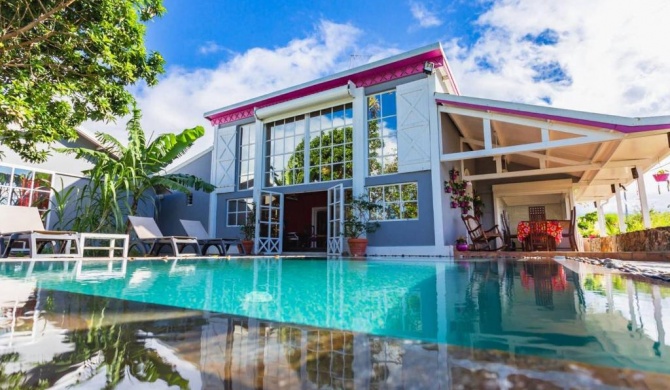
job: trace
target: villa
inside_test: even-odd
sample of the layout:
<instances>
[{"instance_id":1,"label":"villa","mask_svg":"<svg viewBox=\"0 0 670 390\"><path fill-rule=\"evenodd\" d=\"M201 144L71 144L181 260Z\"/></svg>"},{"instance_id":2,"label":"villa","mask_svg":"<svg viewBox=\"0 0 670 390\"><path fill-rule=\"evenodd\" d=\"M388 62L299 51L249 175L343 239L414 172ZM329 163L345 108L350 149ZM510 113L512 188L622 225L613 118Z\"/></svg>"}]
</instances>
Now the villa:
<instances>
[{"instance_id":1,"label":"villa","mask_svg":"<svg viewBox=\"0 0 670 390\"><path fill-rule=\"evenodd\" d=\"M346 252L337 228L344 218L338 202L351 196L366 193L385 208L374 216L381 228L369 236L369 255L404 254L441 255L464 230L461 212L478 213L484 227L499 224L502 211L507 211L513 231L518 222L528 218L529 207L540 207L547 219L566 219L577 202L593 202L598 207L601 227L604 223L602 202L616 196L619 214L623 215L622 192L635 180L638 184L644 225L650 227L643 174L670 154L670 117L630 118L461 96L440 44L434 44L336 74L205 113L216 134L213 146L174 170L209 177L218 189L211 195L198 194L190 208L174 200L169 205L176 212L160 214L159 221L163 229L178 232L178 218L200 219L214 236L236 236L253 202L261 210L257 224L256 251L270 254L291 251L305 235L316 236L317 245L332 254ZM465 184L466 195L479 201L463 210L449 191L449 181Z\"/></svg>"}]
</instances>

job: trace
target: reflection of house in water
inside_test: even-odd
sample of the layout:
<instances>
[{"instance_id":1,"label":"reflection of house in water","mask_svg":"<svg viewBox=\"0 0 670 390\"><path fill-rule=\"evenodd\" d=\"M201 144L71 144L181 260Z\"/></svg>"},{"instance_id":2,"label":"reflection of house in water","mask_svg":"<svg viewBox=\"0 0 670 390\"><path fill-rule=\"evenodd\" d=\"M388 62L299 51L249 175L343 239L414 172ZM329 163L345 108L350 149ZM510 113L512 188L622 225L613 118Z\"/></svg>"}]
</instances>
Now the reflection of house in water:
<instances>
[{"instance_id":1,"label":"reflection of house in water","mask_svg":"<svg viewBox=\"0 0 670 390\"><path fill-rule=\"evenodd\" d=\"M66 371L25 369L25 376L37 380L39 375L52 374L51 383L77 378L88 384L119 366L124 369L117 381L148 381L141 373L150 366L160 368L156 384L210 388L370 388L403 387L448 388L473 375L495 372L494 377L513 382L519 379L496 369L502 364L513 371L524 359L510 359L524 353L571 359L592 358L601 364L629 364L628 355L651 371L668 370L661 366L669 353L664 331L668 324L669 297L663 297L659 286L640 285L612 274L593 275L568 262L569 269L555 263L493 261L413 264L406 270L404 263L383 264L330 261L318 277L292 272L291 267L307 267L307 262L283 262L278 259L256 259L239 265L248 268L243 280L231 275L221 278L212 270L235 265L229 262L216 263L183 261L167 264L164 272L147 273L146 267L129 267L125 285L144 283L155 289L164 284L162 278L170 278L190 301L198 298L191 293L198 287L209 294L199 298L209 306L223 297L224 288L233 292L235 306L254 314L254 318L46 290L40 276L74 274L76 267L70 265L66 273L60 261L50 273L44 261L36 263L27 279L28 264L10 270L8 263L0 264L0 299L3 308L14 307L6 301L5 287L13 283L12 291L26 290L20 307L35 306L34 314L45 331L33 333L32 323L27 327L32 338L15 350L20 354L24 367L55 367L57 363L70 368ZM320 328L266 319L287 317L295 304L305 319L323 305L330 310L329 327ZM582 378L576 373L562 373L558 379L540 371L532 378L557 385ZM312 297L296 296L290 292L299 283L316 283L323 287ZM352 318L352 309L368 333L358 333L340 328ZM4 353L12 331L3 326L0 335L0 354ZM412 281L407 288L393 282L400 275ZM357 300L363 300L369 311L362 312ZM51 351L45 359L38 353L41 349ZM145 294L147 289L139 289L134 294ZM493 348L504 352L490 353Z\"/></svg>"}]
</instances>

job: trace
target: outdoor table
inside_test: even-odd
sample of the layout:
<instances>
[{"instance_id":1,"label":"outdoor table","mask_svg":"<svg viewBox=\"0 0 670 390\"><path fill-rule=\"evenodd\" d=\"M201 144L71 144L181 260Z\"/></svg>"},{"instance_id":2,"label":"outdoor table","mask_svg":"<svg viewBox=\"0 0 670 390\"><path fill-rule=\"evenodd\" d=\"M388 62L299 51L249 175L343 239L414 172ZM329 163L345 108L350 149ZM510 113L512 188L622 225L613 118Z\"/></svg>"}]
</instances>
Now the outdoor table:
<instances>
[{"instance_id":1,"label":"outdoor table","mask_svg":"<svg viewBox=\"0 0 670 390\"><path fill-rule=\"evenodd\" d=\"M114 257L114 250L120 250L123 258L128 257L129 236L125 234L88 233L79 233L79 247L82 258L85 250L107 250L110 258ZM91 245L86 246L87 240L95 241ZM101 244L101 241L107 241L107 245ZM120 245L116 244L120 241Z\"/></svg>"},{"instance_id":2,"label":"outdoor table","mask_svg":"<svg viewBox=\"0 0 670 390\"><path fill-rule=\"evenodd\" d=\"M562 236L563 230L562 226L560 222L556 220L548 220L544 221L547 227L547 234L552 237L557 245L562 241ZM520 242L524 242L530 233L530 221L520 221L517 226L517 237Z\"/></svg>"}]
</instances>

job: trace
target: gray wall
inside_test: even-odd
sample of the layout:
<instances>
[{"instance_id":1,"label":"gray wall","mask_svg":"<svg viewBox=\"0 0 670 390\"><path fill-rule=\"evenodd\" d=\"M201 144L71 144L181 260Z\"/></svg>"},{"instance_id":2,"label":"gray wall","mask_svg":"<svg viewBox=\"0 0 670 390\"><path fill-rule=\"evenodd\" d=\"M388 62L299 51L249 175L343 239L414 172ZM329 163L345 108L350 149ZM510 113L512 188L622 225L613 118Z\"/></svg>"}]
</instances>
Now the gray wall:
<instances>
[{"instance_id":1,"label":"gray wall","mask_svg":"<svg viewBox=\"0 0 670 390\"><path fill-rule=\"evenodd\" d=\"M193 191L193 205L187 206L185 193L175 192L159 197L157 204L156 217L157 222L161 231L165 235L183 235L185 233L179 219L199 220L207 230L209 219L209 206L210 194L200 191ZM175 173L192 174L208 182L210 179L211 165L212 161L211 150L186 163L186 165L180 167L175 171L170 171L170 173Z\"/></svg>"},{"instance_id":2,"label":"gray wall","mask_svg":"<svg viewBox=\"0 0 670 390\"><path fill-rule=\"evenodd\" d=\"M430 246L434 245L434 231L433 227L434 215L432 199L432 187L430 171L421 171L423 172L403 173L371 177L366 178L365 185L370 186L411 182L417 182L418 186L418 195L419 219L414 221L380 221L380 228L374 233L368 234L369 246L391 247L396 246Z\"/></svg>"}]
</instances>

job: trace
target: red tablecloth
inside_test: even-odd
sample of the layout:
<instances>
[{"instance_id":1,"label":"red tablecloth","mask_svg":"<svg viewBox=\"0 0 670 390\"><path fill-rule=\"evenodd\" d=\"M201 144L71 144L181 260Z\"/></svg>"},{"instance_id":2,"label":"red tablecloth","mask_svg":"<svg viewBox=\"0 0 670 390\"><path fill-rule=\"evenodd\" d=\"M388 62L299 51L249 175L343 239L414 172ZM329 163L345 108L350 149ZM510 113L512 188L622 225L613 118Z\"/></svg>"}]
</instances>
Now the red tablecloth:
<instances>
[{"instance_id":1,"label":"red tablecloth","mask_svg":"<svg viewBox=\"0 0 670 390\"><path fill-rule=\"evenodd\" d=\"M560 222L550 220L546 221L547 225L547 234L551 236L555 239L556 244L559 244L562 240L562 236L563 230ZM517 230L517 237L519 241L523 242L530 233L530 225L529 221L522 221L518 223Z\"/></svg>"}]
</instances>

